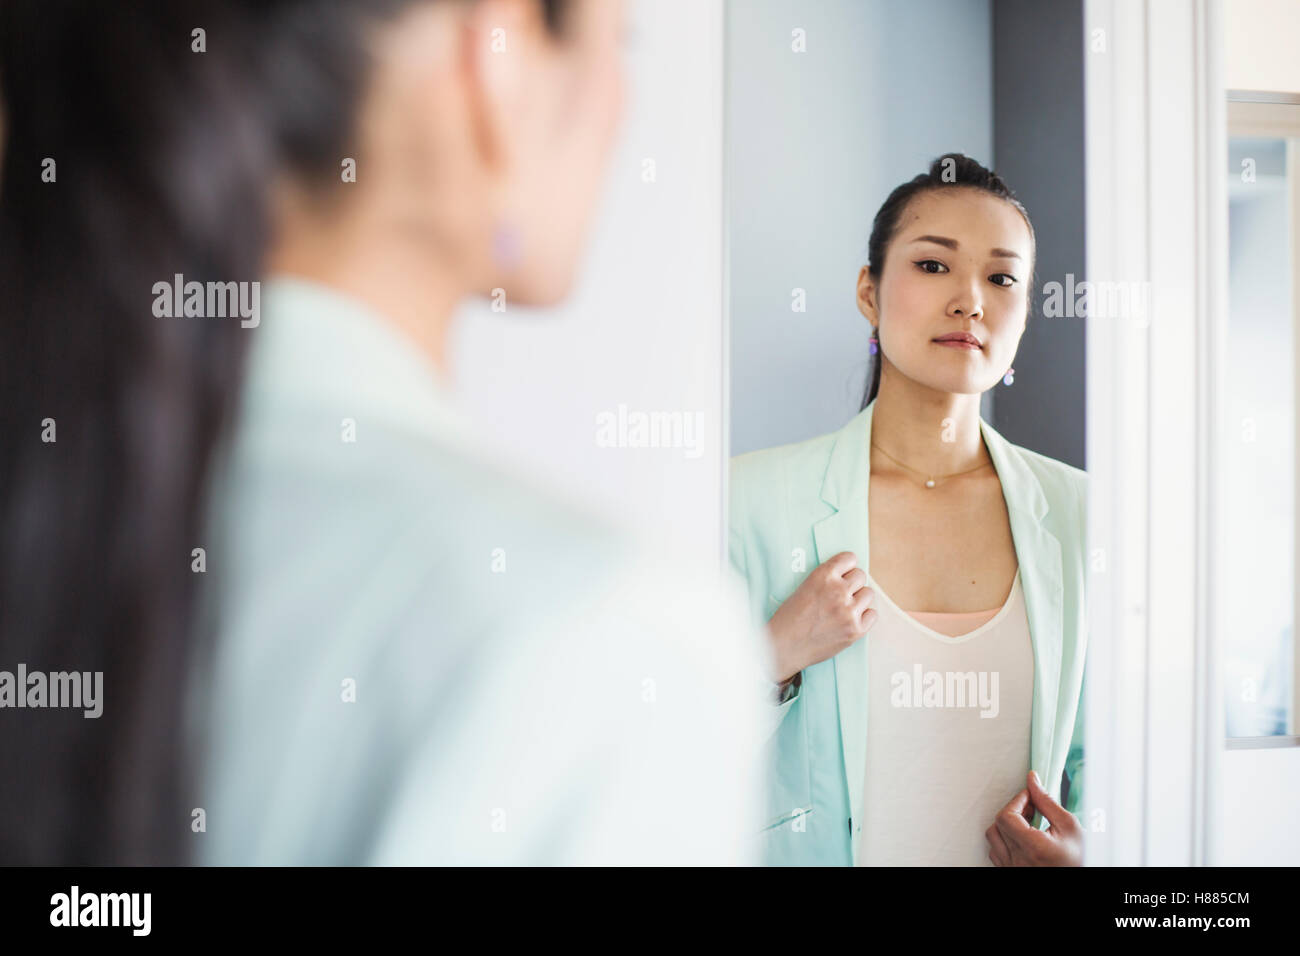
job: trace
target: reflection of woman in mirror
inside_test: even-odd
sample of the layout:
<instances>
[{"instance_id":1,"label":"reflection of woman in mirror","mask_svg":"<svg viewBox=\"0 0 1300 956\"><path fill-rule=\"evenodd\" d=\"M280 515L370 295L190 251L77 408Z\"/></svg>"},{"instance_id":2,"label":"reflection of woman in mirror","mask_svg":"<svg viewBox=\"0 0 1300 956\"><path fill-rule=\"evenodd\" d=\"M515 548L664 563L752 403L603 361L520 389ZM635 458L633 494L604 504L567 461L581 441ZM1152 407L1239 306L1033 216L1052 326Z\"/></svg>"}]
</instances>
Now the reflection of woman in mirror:
<instances>
[{"instance_id":1,"label":"reflection of woman in mirror","mask_svg":"<svg viewBox=\"0 0 1300 956\"><path fill-rule=\"evenodd\" d=\"M980 395L1006 380L1027 320L1035 259L1035 236L1026 212L999 177L965 155L948 154L890 195L876 216L857 290L858 307L873 327L873 366L863 409L836 433L736 457L732 469L731 556L746 579L753 613L769 623L775 661L765 855L769 863L921 865L1076 865L1081 861L1082 827L1073 814L1082 799L1081 701L1085 646L1084 574L1086 475L1076 468L1009 443L980 417Z\"/></svg>"}]
</instances>

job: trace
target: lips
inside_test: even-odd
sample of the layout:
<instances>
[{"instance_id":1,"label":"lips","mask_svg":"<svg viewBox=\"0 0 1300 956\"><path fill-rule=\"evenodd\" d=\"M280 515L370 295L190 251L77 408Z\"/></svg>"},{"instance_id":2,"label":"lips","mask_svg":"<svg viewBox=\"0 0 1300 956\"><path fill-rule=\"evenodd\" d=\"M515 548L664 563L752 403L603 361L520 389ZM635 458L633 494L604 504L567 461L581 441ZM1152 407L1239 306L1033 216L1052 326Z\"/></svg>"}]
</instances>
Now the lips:
<instances>
[{"instance_id":1,"label":"lips","mask_svg":"<svg viewBox=\"0 0 1300 956\"><path fill-rule=\"evenodd\" d=\"M939 343L950 343L958 345L964 344L974 348L982 348L982 344L977 337L970 333L964 332L953 332L936 338L932 341Z\"/></svg>"}]
</instances>

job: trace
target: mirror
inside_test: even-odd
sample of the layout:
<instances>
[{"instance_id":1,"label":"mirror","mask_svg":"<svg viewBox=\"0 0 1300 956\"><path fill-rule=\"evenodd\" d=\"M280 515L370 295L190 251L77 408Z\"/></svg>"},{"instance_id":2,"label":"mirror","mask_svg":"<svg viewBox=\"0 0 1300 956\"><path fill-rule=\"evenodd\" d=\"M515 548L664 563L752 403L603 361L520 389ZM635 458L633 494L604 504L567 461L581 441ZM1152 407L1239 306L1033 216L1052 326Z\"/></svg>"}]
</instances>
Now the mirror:
<instances>
[{"instance_id":1,"label":"mirror","mask_svg":"<svg viewBox=\"0 0 1300 956\"><path fill-rule=\"evenodd\" d=\"M1080 801L1081 711L1086 522L1084 325L1071 293L1084 278L1083 4L933 2L922 5L836 0L811 5L745 0L727 6L726 127L731 456L730 562L776 649L763 841L767 864L991 865L986 829L1037 772L1044 797L1076 813ZM836 601L859 615L837 635L810 623L809 608ZM922 173L933 178L891 208L893 191Z\"/></svg>"}]
</instances>

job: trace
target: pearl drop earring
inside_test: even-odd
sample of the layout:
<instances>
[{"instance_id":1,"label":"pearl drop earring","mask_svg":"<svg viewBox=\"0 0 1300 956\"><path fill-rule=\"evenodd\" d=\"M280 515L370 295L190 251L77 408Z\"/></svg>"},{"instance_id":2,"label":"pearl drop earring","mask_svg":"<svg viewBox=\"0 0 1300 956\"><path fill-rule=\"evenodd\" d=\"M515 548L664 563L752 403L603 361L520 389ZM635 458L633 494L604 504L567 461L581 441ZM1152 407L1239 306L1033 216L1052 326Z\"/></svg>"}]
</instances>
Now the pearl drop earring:
<instances>
[{"instance_id":1,"label":"pearl drop earring","mask_svg":"<svg viewBox=\"0 0 1300 956\"><path fill-rule=\"evenodd\" d=\"M1008 369L1003 378L1003 383L1008 386L1012 385L1014 381L1014 367Z\"/></svg>"},{"instance_id":2,"label":"pearl drop earring","mask_svg":"<svg viewBox=\"0 0 1300 956\"><path fill-rule=\"evenodd\" d=\"M874 356L879 352L879 344L877 336L873 333L870 339L870 354Z\"/></svg>"}]
</instances>

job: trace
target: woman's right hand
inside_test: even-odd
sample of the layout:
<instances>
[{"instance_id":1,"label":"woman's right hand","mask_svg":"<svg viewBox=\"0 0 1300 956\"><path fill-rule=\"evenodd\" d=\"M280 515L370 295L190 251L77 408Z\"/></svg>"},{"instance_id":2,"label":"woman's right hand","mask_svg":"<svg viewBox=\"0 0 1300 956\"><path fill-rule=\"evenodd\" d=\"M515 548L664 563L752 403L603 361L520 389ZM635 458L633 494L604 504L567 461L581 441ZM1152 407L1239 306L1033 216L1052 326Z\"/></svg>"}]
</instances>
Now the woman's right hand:
<instances>
[{"instance_id":1,"label":"woman's right hand","mask_svg":"<svg viewBox=\"0 0 1300 956\"><path fill-rule=\"evenodd\" d=\"M866 585L866 573L858 567L855 553L847 551L836 554L813 570L770 619L768 625L774 645L777 670L776 683L783 684L807 667L830 658L854 643L874 624L879 614L869 606L874 599L874 591Z\"/></svg>"}]
</instances>

